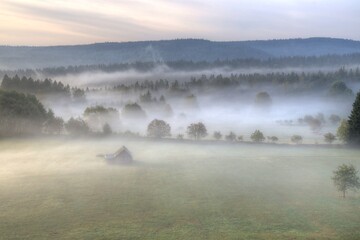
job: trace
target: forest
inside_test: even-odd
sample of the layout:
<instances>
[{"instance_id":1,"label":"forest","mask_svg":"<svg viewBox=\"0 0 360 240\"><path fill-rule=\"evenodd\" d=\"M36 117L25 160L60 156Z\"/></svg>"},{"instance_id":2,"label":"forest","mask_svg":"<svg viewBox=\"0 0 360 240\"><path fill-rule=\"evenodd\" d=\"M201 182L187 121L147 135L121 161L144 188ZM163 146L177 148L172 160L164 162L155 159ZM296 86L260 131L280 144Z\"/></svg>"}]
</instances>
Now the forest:
<instances>
[{"instance_id":1,"label":"forest","mask_svg":"<svg viewBox=\"0 0 360 240\"><path fill-rule=\"evenodd\" d=\"M79 87L48 78L36 80L32 77L15 75L11 76L5 74L1 82L2 96L1 120L2 124L1 136L41 135L51 134L75 136L108 136L113 135L143 137L157 136L182 140L188 138L198 139L202 138L218 140L223 138L231 142L240 142L249 141L262 142L266 140L271 143L302 143L304 138L312 139L316 142L333 143L337 138L339 142L347 142L339 129L341 120L347 118L356 94L356 90L360 85L360 68L342 67L334 71L290 72L211 74L175 79L140 80L127 82L119 79L102 86L85 86ZM323 112L301 111L293 116L282 117L281 114L276 114L276 107L283 105L284 100L289 102L297 99L305 104L312 104L316 102L327 105L329 109ZM226 115L211 119L207 119L206 115L211 114L205 106L208 102L212 102L212 108L217 106L230 109L241 107L237 112L247 115L241 119L242 123L232 128L219 128L229 119ZM79 67L59 69L53 69L53 74L69 74L93 69L89 66L83 68ZM274 125L279 131L266 134L258 130L260 124L265 130ZM281 129L289 126L295 129L286 139ZM190 130L198 123L202 125L202 135ZM297 135L298 129L308 127L307 136ZM249 122L256 123L251 131L241 132L243 128L248 128ZM338 105L348 104L349 106L340 111L336 110ZM26 104L32 103L31 108L21 102L28 98L33 99ZM154 133L152 129L163 129L167 129L165 133ZM112 66L102 65L98 70L111 69ZM285 110L291 108L290 103L281 106ZM310 97L311 101L303 99L304 94ZM65 114L60 110L65 108L69 113ZM203 122L208 123L209 133ZM16 101L10 105L11 98ZM49 69L42 70L50 74ZM239 116L231 116L236 120ZM137 121L136 126L130 124ZM170 129L174 129L172 135Z\"/></svg>"}]
</instances>

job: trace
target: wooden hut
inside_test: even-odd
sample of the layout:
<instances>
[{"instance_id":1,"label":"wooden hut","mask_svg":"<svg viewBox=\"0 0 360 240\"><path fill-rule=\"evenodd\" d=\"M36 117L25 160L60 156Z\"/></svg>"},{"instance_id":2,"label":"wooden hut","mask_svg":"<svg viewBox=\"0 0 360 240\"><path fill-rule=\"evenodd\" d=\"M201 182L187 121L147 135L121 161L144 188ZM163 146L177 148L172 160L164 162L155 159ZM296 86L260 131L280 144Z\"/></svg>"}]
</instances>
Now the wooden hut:
<instances>
[{"instance_id":1,"label":"wooden hut","mask_svg":"<svg viewBox=\"0 0 360 240\"><path fill-rule=\"evenodd\" d=\"M132 155L128 149L124 146L122 146L119 150L112 154L107 154L103 155L104 158L108 163L113 164L129 164L133 162L133 158Z\"/></svg>"}]
</instances>

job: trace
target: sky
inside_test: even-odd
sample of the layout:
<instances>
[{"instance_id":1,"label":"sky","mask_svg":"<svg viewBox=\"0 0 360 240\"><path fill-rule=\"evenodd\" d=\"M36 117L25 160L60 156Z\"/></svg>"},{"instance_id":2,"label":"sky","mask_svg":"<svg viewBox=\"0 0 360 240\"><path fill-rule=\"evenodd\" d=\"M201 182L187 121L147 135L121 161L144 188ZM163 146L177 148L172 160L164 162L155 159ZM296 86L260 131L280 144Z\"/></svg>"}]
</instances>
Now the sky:
<instances>
[{"instance_id":1,"label":"sky","mask_svg":"<svg viewBox=\"0 0 360 240\"><path fill-rule=\"evenodd\" d=\"M0 45L30 45L37 46L82 44L100 42L115 42L153 40L187 38L198 38L219 41L254 40L318 37L330 37L360 40L360 0L355 0L0 0Z\"/></svg>"}]
</instances>

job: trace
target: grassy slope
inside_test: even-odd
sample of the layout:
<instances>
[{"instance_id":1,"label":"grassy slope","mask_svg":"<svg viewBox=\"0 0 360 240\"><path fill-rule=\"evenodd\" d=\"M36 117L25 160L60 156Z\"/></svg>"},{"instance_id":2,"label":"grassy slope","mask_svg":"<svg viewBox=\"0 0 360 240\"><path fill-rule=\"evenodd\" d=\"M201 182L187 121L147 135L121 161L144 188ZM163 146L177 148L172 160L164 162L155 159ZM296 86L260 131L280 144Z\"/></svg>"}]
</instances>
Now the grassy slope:
<instances>
[{"instance_id":1,"label":"grassy slope","mask_svg":"<svg viewBox=\"0 0 360 240\"><path fill-rule=\"evenodd\" d=\"M93 140L78 142L73 141L43 140L35 141L25 140L21 141L0 141L0 165L0 239L357 239L360 234L360 194L350 194L346 200L340 198L332 185L330 178L333 170L341 163L353 163L360 169L360 151L340 149L296 148L243 145L199 145L143 142L127 142L111 140L100 142ZM94 156L99 153L110 152L125 143L138 161L134 166L109 166Z\"/></svg>"}]
</instances>

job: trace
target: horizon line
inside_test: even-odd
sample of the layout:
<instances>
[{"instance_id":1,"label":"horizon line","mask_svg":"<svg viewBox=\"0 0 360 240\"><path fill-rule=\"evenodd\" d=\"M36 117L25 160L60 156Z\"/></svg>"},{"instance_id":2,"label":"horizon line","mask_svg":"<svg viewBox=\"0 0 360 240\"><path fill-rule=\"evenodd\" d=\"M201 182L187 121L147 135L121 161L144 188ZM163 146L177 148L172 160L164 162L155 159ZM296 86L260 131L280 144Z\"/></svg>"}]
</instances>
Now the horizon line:
<instances>
[{"instance_id":1,"label":"horizon line","mask_svg":"<svg viewBox=\"0 0 360 240\"><path fill-rule=\"evenodd\" d=\"M89 43L67 44L44 45L12 45L0 44L0 47L32 47L36 48L47 47L62 47L83 46L87 46L99 44L113 44L134 43L157 42L168 41L195 40L200 41L204 41L218 43L224 43L247 42L257 42L276 41L299 40L321 39L342 40L356 42L360 42L360 40L352 39L348 38L330 37L321 37L317 36L317 37L304 37L286 38L260 39L238 40L213 40L202 38L181 38L167 39L139 40L119 41L115 41L93 42Z\"/></svg>"}]
</instances>

